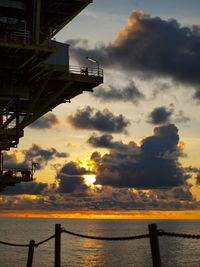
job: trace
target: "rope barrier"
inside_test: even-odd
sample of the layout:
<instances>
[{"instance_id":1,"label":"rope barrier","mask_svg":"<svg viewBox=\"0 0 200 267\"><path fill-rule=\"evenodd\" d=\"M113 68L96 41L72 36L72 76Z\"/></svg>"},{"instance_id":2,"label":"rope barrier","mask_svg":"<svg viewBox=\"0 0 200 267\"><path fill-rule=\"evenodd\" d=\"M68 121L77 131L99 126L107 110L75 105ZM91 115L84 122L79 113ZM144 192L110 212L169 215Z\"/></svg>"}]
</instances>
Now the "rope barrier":
<instances>
[{"instance_id":1,"label":"rope barrier","mask_svg":"<svg viewBox=\"0 0 200 267\"><path fill-rule=\"evenodd\" d=\"M29 244L15 244L6 242L0 241L0 244L11 246L22 247L29 247Z\"/></svg>"},{"instance_id":2,"label":"rope barrier","mask_svg":"<svg viewBox=\"0 0 200 267\"><path fill-rule=\"evenodd\" d=\"M200 239L200 235L188 234L175 233L171 232L166 232L162 230L159 230L158 233L159 236L169 236L174 237L187 238L196 239Z\"/></svg>"},{"instance_id":3,"label":"rope barrier","mask_svg":"<svg viewBox=\"0 0 200 267\"><path fill-rule=\"evenodd\" d=\"M55 236L55 234L46 239L35 244L35 246L38 246L54 238Z\"/></svg>"},{"instance_id":4,"label":"rope barrier","mask_svg":"<svg viewBox=\"0 0 200 267\"><path fill-rule=\"evenodd\" d=\"M63 228L61 232L71 235L84 238L99 240L108 240L113 241L128 240L141 239L145 238L149 238L149 234L140 235L136 236L131 236L113 237L103 237L93 236L75 233L67 230ZM200 235L188 234L175 233L171 232L166 232L162 230L158 230L158 235L161 236L167 236L184 238L199 239L200 239ZM17 244L1 241L0 240L0 244L11 246L22 247L29 247L29 244ZM55 237L55 234L48 238L35 244L34 246L37 247L41 245L46 242L47 242Z\"/></svg>"},{"instance_id":5,"label":"rope barrier","mask_svg":"<svg viewBox=\"0 0 200 267\"><path fill-rule=\"evenodd\" d=\"M137 239L148 238L149 236L149 234L143 235L133 236L117 237L101 237L86 235L75 233L64 229L63 231L62 229L62 232L75 236L85 238L91 239L102 240L118 241L121 240L130 240Z\"/></svg>"},{"instance_id":6,"label":"rope barrier","mask_svg":"<svg viewBox=\"0 0 200 267\"><path fill-rule=\"evenodd\" d=\"M11 246L22 247L29 247L30 244L17 244L1 241L0 240L0 244ZM54 238L55 236L55 234L46 239L37 243L35 243L34 247L37 247L42 244Z\"/></svg>"}]
</instances>

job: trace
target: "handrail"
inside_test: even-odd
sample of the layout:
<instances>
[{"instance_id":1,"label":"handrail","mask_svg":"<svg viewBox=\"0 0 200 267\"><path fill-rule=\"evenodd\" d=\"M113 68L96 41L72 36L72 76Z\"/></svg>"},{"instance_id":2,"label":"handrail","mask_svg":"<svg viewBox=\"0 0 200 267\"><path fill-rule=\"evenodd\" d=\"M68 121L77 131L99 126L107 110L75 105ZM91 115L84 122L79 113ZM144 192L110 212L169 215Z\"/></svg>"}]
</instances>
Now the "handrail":
<instances>
[{"instance_id":1,"label":"handrail","mask_svg":"<svg viewBox=\"0 0 200 267\"><path fill-rule=\"evenodd\" d=\"M88 76L103 77L103 69L101 68L94 68L88 67L72 66L70 64L69 69L69 73L75 74L79 74L83 75Z\"/></svg>"},{"instance_id":2,"label":"handrail","mask_svg":"<svg viewBox=\"0 0 200 267\"><path fill-rule=\"evenodd\" d=\"M138 239L149 238L150 240L151 251L153 264L153 267L161 267L161 264L159 248L158 236L167 236L184 238L199 239L200 239L200 235L190 234L174 233L170 232L166 232L162 230L157 230L157 228L156 224L150 224L149 227L149 234L138 235L134 236L109 237L103 237L87 235L77 233L69 231L63 228L62 229L60 224L56 224L55 227L55 234L37 243L36 244L34 240L30 240L29 244L19 244L1 241L0 240L0 244L9 246L24 247L29 247L27 262L27 267L32 267L34 248L39 246L45 243L54 238L55 238L55 267L60 267L61 247L60 238L61 240L61 233L65 233L71 235L83 238L93 239L100 240L111 241L134 240Z\"/></svg>"},{"instance_id":3,"label":"handrail","mask_svg":"<svg viewBox=\"0 0 200 267\"><path fill-rule=\"evenodd\" d=\"M149 234L134 236L130 236L114 237L102 237L86 235L75 233L64 229L63 231L62 229L62 232L67 233L67 234L75 236L89 239L104 240L115 241L130 240L137 239L148 238L149 236Z\"/></svg>"},{"instance_id":4,"label":"handrail","mask_svg":"<svg viewBox=\"0 0 200 267\"><path fill-rule=\"evenodd\" d=\"M185 238L196 239L200 239L200 235L188 234L177 233L171 232L166 232L162 230L159 230L158 235L161 236L167 236L176 237Z\"/></svg>"}]
</instances>

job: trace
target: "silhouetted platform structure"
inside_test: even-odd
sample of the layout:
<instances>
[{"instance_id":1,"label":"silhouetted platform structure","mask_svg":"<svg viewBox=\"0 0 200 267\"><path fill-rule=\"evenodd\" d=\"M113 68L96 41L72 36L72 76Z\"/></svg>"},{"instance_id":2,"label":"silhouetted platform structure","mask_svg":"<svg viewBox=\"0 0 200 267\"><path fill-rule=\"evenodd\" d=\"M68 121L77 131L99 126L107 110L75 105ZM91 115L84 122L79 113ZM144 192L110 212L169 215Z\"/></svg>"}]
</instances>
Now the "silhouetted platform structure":
<instances>
[{"instance_id":1,"label":"silhouetted platform structure","mask_svg":"<svg viewBox=\"0 0 200 267\"><path fill-rule=\"evenodd\" d=\"M32 175L29 175L28 170L28 172L24 170L4 170L0 175L0 192L4 187L9 186L13 186L18 183L25 182L29 182L34 180ZM9 171L12 172L12 175L9 175Z\"/></svg>"},{"instance_id":2,"label":"silhouetted platform structure","mask_svg":"<svg viewBox=\"0 0 200 267\"><path fill-rule=\"evenodd\" d=\"M26 168L4 169L3 166L3 158L1 158L0 175L0 191L1 191L7 186L13 186L18 183L25 182L30 182L35 180L34 175L35 172L38 165L38 163L34 162L32 162L32 164L31 168Z\"/></svg>"},{"instance_id":3,"label":"silhouetted platform structure","mask_svg":"<svg viewBox=\"0 0 200 267\"><path fill-rule=\"evenodd\" d=\"M0 3L0 109L0 151L7 150L18 145L20 137L24 136L24 128L60 104L67 102L84 91L90 91L103 82L103 70L99 68L98 64L96 68L76 67L69 66L69 45L64 43L56 42L52 38L88 5L93 1L89 0L18 0L13 1L7 0L1 0Z\"/></svg>"}]
</instances>

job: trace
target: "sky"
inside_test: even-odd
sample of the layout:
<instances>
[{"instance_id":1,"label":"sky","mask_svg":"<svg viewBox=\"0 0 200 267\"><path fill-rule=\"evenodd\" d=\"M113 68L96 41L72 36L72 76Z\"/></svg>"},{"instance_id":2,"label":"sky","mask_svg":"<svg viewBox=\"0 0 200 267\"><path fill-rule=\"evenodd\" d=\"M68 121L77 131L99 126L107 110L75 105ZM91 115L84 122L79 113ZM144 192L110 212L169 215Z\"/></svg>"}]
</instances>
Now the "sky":
<instances>
[{"instance_id":1,"label":"sky","mask_svg":"<svg viewBox=\"0 0 200 267\"><path fill-rule=\"evenodd\" d=\"M62 216L66 217L87 216L121 216L127 218L200 218L200 165L199 161L200 141L200 119L199 115L200 105L200 20L199 16L200 4L199 0L168 0L127 0L121 1L95 0L56 36L56 40L70 44L70 65L93 66L84 58L88 56L97 59L104 70L104 84L94 89L93 93L85 92L75 98L69 103L62 104L25 129L25 137L21 139L18 148L4 154L5 167L21 166L27 168L32 160L39 162L36 181L5 188L0 194L0 205L3 216L37 216Z\"/></svg>"}]
</instances>

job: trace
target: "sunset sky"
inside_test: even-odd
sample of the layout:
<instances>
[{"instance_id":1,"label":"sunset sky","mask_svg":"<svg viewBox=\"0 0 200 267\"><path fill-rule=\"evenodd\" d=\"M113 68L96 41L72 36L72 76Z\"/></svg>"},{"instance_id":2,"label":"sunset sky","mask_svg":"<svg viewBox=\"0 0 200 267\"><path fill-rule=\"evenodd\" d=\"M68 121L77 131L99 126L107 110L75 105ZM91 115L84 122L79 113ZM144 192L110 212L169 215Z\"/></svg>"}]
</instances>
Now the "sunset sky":
<instances>
[{"instance_id":1,"label":"sunset sky","mask_svg":"<svg viewBox=\"0 0 200 267\"><path fill-rule=\"evenodd\" d=\"M95 214L107 217L122 214L127 218L200 218L200 164L199 160L200 144L200 28L200 0L194 0L126 0L122 1L94 0L94 3L90 5L56 36L56 40L70 44L70 65L96 66L84 59L88 56L97 59L104 70L104 84L94 89L94 93L85 92L75 98L69 103L62 104L27 128L18 148L4 154L5 167L28 166L32 160L39 162L39 169L36 174L37 179L33 182L19 184L14 187L7 187L1 192L0 201L2 216L33 215L44 214L55 217L55 210L58 217L83 214Z\"/></svg>"}]
</instances>

